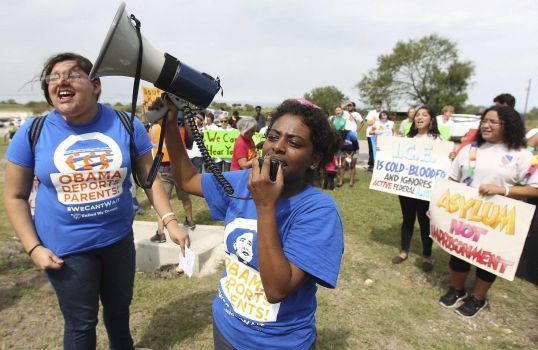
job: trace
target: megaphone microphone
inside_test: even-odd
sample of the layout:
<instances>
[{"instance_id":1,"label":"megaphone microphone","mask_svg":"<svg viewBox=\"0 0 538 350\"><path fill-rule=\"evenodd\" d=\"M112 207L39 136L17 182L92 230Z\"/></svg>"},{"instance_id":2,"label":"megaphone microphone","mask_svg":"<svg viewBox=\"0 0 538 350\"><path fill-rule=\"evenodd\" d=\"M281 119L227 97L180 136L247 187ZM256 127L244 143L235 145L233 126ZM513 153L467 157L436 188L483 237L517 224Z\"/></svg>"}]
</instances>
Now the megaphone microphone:
<instances>
[{"instance_id":1,"label":"megaphone microphone","mask_svg":"<svg viewBox=\"0 0 538 350\"><path fill-rule=\"evenodd\" d=\"M123 1L118 9L90 74L90 79L108 76L117 76L136 77L139 51L143 48L140 69L140 79L153 83L157 87L201 108L207 108L221 87L219 80L212 77L206 73L201 73L167 53L163 53L157 49L146 39L142 35L139 39L139 32L130 19L134 18L127 13L125 4Z\"/></svg>"}]
</instances>

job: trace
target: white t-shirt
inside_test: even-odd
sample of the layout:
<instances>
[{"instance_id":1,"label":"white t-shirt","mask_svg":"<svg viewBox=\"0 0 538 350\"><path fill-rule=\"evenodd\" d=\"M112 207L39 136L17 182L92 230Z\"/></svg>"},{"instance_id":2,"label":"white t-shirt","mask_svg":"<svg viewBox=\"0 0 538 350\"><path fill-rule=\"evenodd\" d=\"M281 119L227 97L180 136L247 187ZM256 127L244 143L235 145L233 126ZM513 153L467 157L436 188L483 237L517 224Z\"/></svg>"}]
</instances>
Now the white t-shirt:
<instances>
[{"instance_id":1,"label":"white t-shirt","mask_svg":"<svg viewBox=\"0 0 538 350\"><path fill-rule=\"evenodd\" d=\"M354 112L344 111L344 117L346 120L345 130L357 131L358 124L363 122L364 121L362 117L359 112Z\"/></svg>"},{"instance_id":2,"label":"white t-shirt","mask_svg":"<svg viewBox=\"0 0 538 350\"><path fill-rule=\"evenodd\" d=\"M393 136L393 134L394 122L390 120L377 120L374 124L375 128L376 127L375 131L377 136L385 137L386 136Z\"/></svg>"},{"instance_id":3,"label":"white t-shirt","mask_svg":"<svg viewBox=\"0 0 538 350\"><path fill-rule=\"evenodd\" d=\"M379 118L380 110L379 112L374 109L374 110L369 111L365 119L367 122L370 121L377 121ZM373 125L373 124L367 126L366 133L367 137L373 136L375 135L370 135L370 131Z\"/></svg>"},{"instance_id":4,"label":"white t-shirt","mask_svg":"<svg viewBox=\"0 0 538 350\"><path fill-rule=\"evenodd\" d=\"M534 128L530 130L526 133L525 137L527 140L534 136L534 135L538 133L538 128Z\"/></svg>"},{"instance_id":5,"label":"white t-shirt","mask_svg":"<svg viewBox=\"0 0 538 350\"><path fill-rule=\"evenodd\" d=\"M441 116L437 116L437 124L441 126L450 126L454 125L454 122L450 117L447 122L443 122L442 114Z\"/></svg>"},{"instance_id":6,"label":"white t-shirt","mask_svg":"<svg viewBox=\"0 0 538 350\"><path fill-rule=\"evenodd\" d=\"M471 186L476 188L483 184L493 184L499 186L510 185L514 185L519 182L523 182L528 170L531 165L532 153L525 149L515 150L510 150L503 144L492 144L486 142L477 149L475 173ZM460 182L469 176L469 156L471 145L466 145L458 154L451 165L449 172L449 177ZM525 184L538 188L538 172L535 172Z\"/></svg>"}]
</instances>

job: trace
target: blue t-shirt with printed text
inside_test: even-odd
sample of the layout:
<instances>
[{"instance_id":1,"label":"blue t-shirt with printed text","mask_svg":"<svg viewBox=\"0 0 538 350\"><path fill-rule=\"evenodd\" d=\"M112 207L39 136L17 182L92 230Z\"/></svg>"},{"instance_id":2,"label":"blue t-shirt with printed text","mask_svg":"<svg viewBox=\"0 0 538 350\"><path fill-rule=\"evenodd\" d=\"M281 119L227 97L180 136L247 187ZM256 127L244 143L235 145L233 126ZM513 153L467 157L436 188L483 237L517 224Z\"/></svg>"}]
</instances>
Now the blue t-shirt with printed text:
<instances>
[{"instance_id":1,"label":"blue t-shirt with printed text","mask_svg":"<svg viewBox=\"0 0 538 350\"><path fill-rule=\"evenodd\" d=\"M308 185L301 193L277 202L277 225L284 254L289 261L313 277L280 303L274 304L268 303L264 293L258 266L257 229L256 208L253 201L233 199L227 196L211 174L203 174L202 181L203 193L214 219L224 221L225 269L219 284L218 293L213 303L213 316L218 329L229 342L237 349L309 349L316 337L315 320L317 283L333 289L336 285L343 249L343 228L336 204L331 197L315 188ZM240 197L250 197L247 187L249 170L223 173Z\"/></svg>"},{"instance_id":2,"label":"blue t-shirt with printed text","mask_svg":"<svg viewBox=\"0 0 538 350\"><path fill-rule=\"evenodd\" d=\"M35 227L41 242L58 256L66 255L106 246L119 241L130 232L134 216L130 189L131 185L130 135L112 108L98 103L98 113L90 122L84 125L70 124L55 110L47 116L35 148L35 156L31 149L28 134L32 121L24 123L12 141L6 153L6 158L12 163L27 168L32 168L39 181L35 207ZM135 156L138 157L151 150L151 144L143 126L135 117L134 126L134 136Z\"/></svg>"}]
</instances>

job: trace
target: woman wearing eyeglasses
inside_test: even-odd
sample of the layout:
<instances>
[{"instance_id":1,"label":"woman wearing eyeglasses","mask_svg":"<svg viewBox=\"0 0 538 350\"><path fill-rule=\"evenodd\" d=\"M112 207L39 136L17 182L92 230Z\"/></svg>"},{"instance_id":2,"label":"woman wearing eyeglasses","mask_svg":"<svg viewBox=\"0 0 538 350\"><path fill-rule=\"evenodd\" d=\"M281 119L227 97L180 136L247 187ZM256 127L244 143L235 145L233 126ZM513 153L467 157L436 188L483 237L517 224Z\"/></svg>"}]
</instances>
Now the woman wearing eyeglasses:
<instances>
[{"instance_id":1,"label":"woman wearing eyeglasses","mask_svg":"<svg viewBox=\"0 0 538 350\"><path fill-rule=\"evenodd\" d=\"M532 155L525 147L524 127L519 114L512 107L494 106L487 109L482 116L478 132L472 144L464 147L458 154L454 160L449 171L449 179L477 188L481 195L502 195L514 198L521 198L538 197L538 173L530 174ZM474 317L488 305L487 294L496 277L495 275L479 268L476 269L476 278L473 289L470 295L465 291L465 283L470 270L470 264L451 255L449 264L451 273L449 291L439 299L441 306L448 308L455 308L456 313L465 317Z\"/></svg>"},{"instance_id":2,"label":"woman wearing eyeglasses","mask_svg":"<svg viewBox=\"0 0 538 350\"><path fill-rule=\"evenodd\" d=\"M92 63L87 59L74 53L62 53L51 57L45 64L41 74L41 86L47 101L54 109L46 118L34 148L30 145L29 132L32 122L26 122L15 136L5 156L8 160L5 184L4 203L8 217L25 250L38 268L45 270L54 289L65 321L64 349L94 349L96 345L96 329L100 299L103 306L103 316L111 348L132 349L133 343L129 329L129 308L133 292L135 257L132 227L134 215L132 202L130 174L135 168L140 179L146 178L152 163L151 144L143 124L135 118L133 139L136 164L131 164L130 151L131 137L113 109L97 102L102 89L100 79L89 80ZM178 225L160 181L156 179L151 189L146 190L147 195L161 217L172 239L181 245L188 244L188 235ZM27 202L34 176L40 179L35 206L35 221L32 220Z\"/></svg>"}]
</instances>

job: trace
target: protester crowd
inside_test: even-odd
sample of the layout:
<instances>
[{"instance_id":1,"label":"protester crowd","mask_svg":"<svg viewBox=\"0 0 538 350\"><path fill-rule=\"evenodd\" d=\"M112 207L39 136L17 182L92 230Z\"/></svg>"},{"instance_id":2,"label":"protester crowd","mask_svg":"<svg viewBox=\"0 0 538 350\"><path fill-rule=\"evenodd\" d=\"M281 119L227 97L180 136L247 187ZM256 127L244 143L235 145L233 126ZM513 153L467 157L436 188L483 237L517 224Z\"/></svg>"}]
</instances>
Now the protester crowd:
<instances>
[{"instance_id":1,"label":"protester crowd","mask_svg":"<svg viewBox=\"0 0 538 350\"><path fill-rule=\"evenodd\" d=\"M152 108L168 106L166 132L159 122L144 125L135 117L133 125L125 124L119 112L98 102L102 87L99 79L89 79L92 63L77 54L65 53L52 56L44 65L41 76L44 96L54 110L41 120L41 130L34 129L35 122L27 123L15 134L6 155L8 161L4 200L7 215L24 248L36 266L44 269L55 290L65 322L64 348L95 348L99 301L103 304L103 316L111 348L133 348L129 326L129 312L134 282L135 260L132 226L135 210L130 190L133 176L146 179L153 159L161 148L164 154L155 183L144 191L158 215L156 234L149 240L163 244L169 238L183 249L190 244L188 232L196 228L190 195L204 197L213 219L224 221L225 266L212 307L215 349L315 349L317 335L315 322L317 286L336 288L344 246L342 222L334 199L326 191L355 185L359 154L359 140L364 127L368 148L368 158L364 170L373 171L382 140L399 137L436 141L446 140L440 129L451 127L454 107L446 105L439 118L426 106L412 106L398 128L380 99L363 119L352 100L333 107L330 115L310 101L301 98L285 100L269 114L262 114L262 106L256 106L254 116L240 116L236 110L228 117L227 111L195 111L192 130L181 111L164 96L153 103ZM531 130L525 135L524 122L516 110L513 96L504 93L494 99L495 105L484 110L477 129L470 131L459 146L445 156L452 161L448 174L449 179L477 189L481 195L500 195L536 203L538 196L537 150L538 130ZM495 280L495 275L477 267L472 292L464 288L472 265L452 255L450 259L450 286L438 303L464 317L474 317L489 304L487 294ZM422 247L421 267L426 274L434 269L428 201L398 195L402 216L399 253L391 259L396 266L408 259L415 222L418 217ZM207 132L237 130L239 134L234 143L232 156L207 159L195 135ZM522 256L518 276L538 285L536 254L537 240L536 214ZM34 176L39 179L35 218L31 216L27 203ZM232 287L244 275L257 282L241 295ZM174 190L182 204L185 219L179 219L169 204ZM81 176L89 190L76 197ZM222 190L225 182L235 192L230 195ZM266 139L256 145L253 136L261 134ZM270 172L271 160L276 164L275 178ZM211 161L223 175L215 177ZM166 138L159 148L161 136Z\"/></svg>"}]
</instances>

